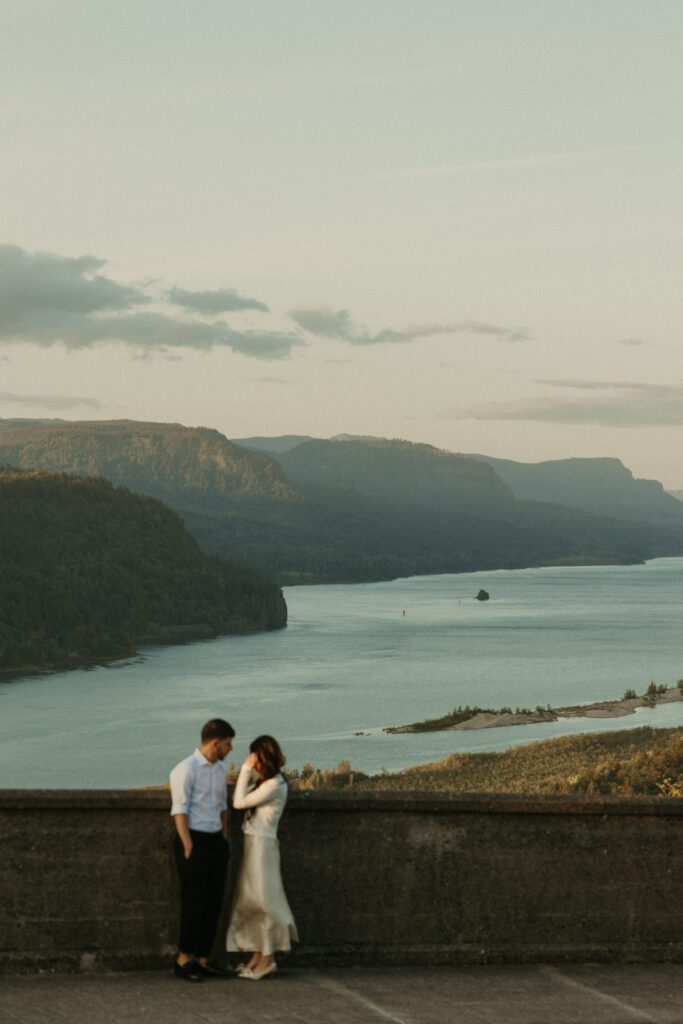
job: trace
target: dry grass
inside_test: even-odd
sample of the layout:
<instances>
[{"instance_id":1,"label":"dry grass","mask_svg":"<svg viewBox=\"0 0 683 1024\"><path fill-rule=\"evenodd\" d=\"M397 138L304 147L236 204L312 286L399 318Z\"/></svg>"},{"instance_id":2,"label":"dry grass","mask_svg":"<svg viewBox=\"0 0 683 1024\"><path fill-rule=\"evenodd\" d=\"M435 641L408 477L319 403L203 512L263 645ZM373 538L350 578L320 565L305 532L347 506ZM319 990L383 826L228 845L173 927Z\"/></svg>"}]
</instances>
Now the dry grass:
<instances>
[{"instance_id":1,"label":"dry grass","mask_svg":"<svg viewBox=\"0 0 683 1024\"><path fill-rule=\"evenodd\" d=\"M665 729L642 727L638 729L586 734L536 742L500 753L453 754L441 761L371 777L355 771L344 761L334 770L318 770L308 764L301 772L293 771L288 776L292 788L311 790L338 789L401 791L494 792L549 794L661 795L683 797L683 728Z\"/></svg>"}]
</instances>

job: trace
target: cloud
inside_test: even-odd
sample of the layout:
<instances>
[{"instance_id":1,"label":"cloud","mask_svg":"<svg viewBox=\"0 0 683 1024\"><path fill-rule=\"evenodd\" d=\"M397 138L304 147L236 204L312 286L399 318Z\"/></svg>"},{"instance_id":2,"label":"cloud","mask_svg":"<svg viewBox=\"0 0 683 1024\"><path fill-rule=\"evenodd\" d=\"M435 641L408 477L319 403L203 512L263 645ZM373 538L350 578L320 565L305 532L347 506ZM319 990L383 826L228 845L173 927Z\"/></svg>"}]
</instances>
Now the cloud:
<instances>
[{"instance_id":1,"label":"cloud","mask_svg":"<svg viewBox=\"0 0 683 1024\"><path fill-rule=\"evenodd\" d=\"M347 310L337 310L324 306L302 307L290 310L289 315L299 327L315 335L345 342L356 345L371 345L385 343L408 343L420 339L442 334L465 333L494 336L509 341L519 341L528 340L529 336L518 330L473 320L464 320L443 324L417 325L401 330L384 329L373 335L354 326Z\"/></svg>"},{"instance_id":2,"label":"cloud","mask_svg":"<svg viewBox=\"0 0 683 1024\"><path fill-rule=\"evenodd\" d=\"M537 379L536 382L547 386L582 390L625 390L629 391L640 390L651 390L666 387L659 385L653 385L637 382L623 382L596 380L586 380L570 378Z\"/></svg>"},{"instance_id":3,"label":"cloud","mask_svg":"<svg viewBox=\"0 0 683 1024\"><path fill-rule=\"evenodd\" d=\"M4 245L0 247L0 343L22 342L47 347L60 343L72 350L85 349L101 343L116 342L132 347L138 353L167 352L171 349L211 350L220 346L257 359L279 359L288 356L294 347L303 344L300 335L281 331L236 330L223 320L207 322L199 317L184 317L137 308L152 300L140 288L123 285L98 273L104 262L89 255L75 259L44 253L30 254L16 246ZM185 293L191 295L226 295L227 289L220 293Z\"/></svg>"},{"instance_id":4,"label":"cloud","mask_svg":"<svg viewBox=\"0 0 683 1024\"><path fill-rule=\"evenodd\" d=\"M54 410L66 410L81 407L85 407L98 410L105 408L104 404L96 399L83 397L52 395L30 395L5 392L0 392L0 405L26 405Z\"/></svg>"},{"instance_id":5,"label":"cloud","mask_svg":"<svg viewBox=\"0 0 683 1024\"><path fill-rule=\"evenodd\" d=\"M524 168L535 168L622 150L625 147L613 147L545 154L537 154L521 157L506 157L479 161L461 162L450 164L429 165L421 167L398 169L373 176L367 180L380 182L401 179L409 179L451 176L472 173Z\"/></svg>"},{"instance_id":6,"label":"cloud","mask_svg":"<svg viewBox=\"0 0 683 1024\"><path fill-rule=\"evenodd\" d=\"M227 288L211 291L190 291L174 286L167 294L168 299L171 303L201 314L213 316L226 312L249 310L268 312L268 306L255 299L240 296L235 289Z\"/></svg>"},{"instance_id":7,"label":"cloud","mask_svg":"<svg viewBox=\"0 0 683 1024\"><path fill-rule=\"evenodd\" d=\"M557 386L606 393L573 399L567 398L538 398L475 404L447 409L440 413L440 418L497 421L532 421L562 424L630 427L683 426L683 387L656 384L569 380L544 382Z\"/></svg>"},{"instance_id":8,"label":"cloud","mask_svg":"<svg viewBox=\"0 0 683 1024\"><path fill-rule=\"evenodd\" d=\"M636 337L629 337L620 340L618 344L635 347L644 345L648 344L644 340Z\"/></svg>"},{"instance_id":9,"label":"cloud","mask_svg":"<svg viewBox=\"0 0 683 1024\"><path fill-rule=\"evenodd\" d=\"M287 385L291 383L291 382L285 379L277 377L271 376L260 376L252 378L252 379L258 382L279 385Z\"/></svg>"},{"instance_id":10,"label":"cloud","mask_svg":"<svg viewBox=\"0 0 683 1024\"><path fill-rule=\"evenodd\" d=\"M11 329L21 330L29 318L35 315L58 313L76 316L105 311L126 310L150 300L139 288L122 285L107 277L96 273L104 265L104 261L88 255L72 258L43 253L30 254L16 246L0 244L0 332L4 335Z\"/></svg>"}]
</instances>

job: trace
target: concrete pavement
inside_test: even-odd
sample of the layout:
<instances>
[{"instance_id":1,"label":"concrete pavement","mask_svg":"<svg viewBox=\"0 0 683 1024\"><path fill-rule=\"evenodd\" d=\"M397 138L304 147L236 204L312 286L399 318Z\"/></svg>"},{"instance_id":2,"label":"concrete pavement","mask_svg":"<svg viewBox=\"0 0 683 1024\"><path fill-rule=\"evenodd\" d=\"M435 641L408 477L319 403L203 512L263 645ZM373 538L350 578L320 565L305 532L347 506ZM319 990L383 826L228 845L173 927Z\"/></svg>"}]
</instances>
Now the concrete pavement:
<instances>
[{"instance_id":1,"label":"concrete pavement","mask_svg":"<svg viewBox=\"0 0 683 1024\"><path fill-rule=\"evenodd\" d=\"M104 974L0 976L0 1024L178 1024L382 1024L603 1024L683 1024L683 965L544 965L408 968L282 969L274 978L255 983L232 978L191 985L162 972Z\"/></svg>"}]
</instances>

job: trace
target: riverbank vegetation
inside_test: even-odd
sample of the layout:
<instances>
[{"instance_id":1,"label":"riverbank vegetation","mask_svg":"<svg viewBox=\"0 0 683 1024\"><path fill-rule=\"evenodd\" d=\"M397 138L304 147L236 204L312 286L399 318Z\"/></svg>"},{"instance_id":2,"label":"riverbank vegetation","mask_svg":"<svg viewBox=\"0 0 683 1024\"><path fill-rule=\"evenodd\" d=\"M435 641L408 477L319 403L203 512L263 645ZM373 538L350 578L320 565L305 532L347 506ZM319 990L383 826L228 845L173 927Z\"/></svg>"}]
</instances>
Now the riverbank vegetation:
<instances>
[{"instance_id":1,"label":"riverbank vegetation","mask_svg":"<svg viewBox=\"0 0 683 1024\"><path fill-rule=\"evenodd\" d=\"M560 718L585 717L613 718L633 714L638 707L654 708L659 704L683 700L683 678L673 687L651 681L643 694L638 696L633 688L626 689L622 699L598 701L586 704L556 707L538 705L535 709L503 707L498 709L482 708L478 706L459 706L441 717L423 720L405 725L386 727L383 731L390 734L417 733L458 729L475 729L556 721Z\"/></svg>"},{"instance_id":2,"label":"riverbank vegetation","mask_svg":"<svg viewBox=\"0 0 683 1024\"><path fill-rule=\"evenodd\" d=\"M359 792L371 791L484 792L534 794L636 795L683 797L683 728L659 729L646 726L636 729L562 737L521 746L502 752L453 754L443 760L394 772L371 776L355 771L348 762L341 762L335 770L319 770L310 765L287 774L290 785L299 790L352 789Z\"/></svg>"}]
</instances>

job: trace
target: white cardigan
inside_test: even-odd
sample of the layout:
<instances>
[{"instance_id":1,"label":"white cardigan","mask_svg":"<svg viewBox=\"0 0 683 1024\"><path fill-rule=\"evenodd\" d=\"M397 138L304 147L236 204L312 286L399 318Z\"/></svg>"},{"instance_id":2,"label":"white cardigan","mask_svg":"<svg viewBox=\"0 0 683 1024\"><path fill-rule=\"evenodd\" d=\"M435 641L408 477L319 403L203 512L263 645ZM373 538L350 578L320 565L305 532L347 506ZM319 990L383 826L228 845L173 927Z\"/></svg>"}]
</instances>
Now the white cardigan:
<instances>
[{"instance_id":1,"label":"white cardigan","mask_svg":"<svg viewBox=\"0 0 683 1024\"><path fill-rule=\"evenodd\" d=\"M233 807L238 810L248 810L242 828L245 834L277 838L277 828L285 806L288 788L283 776L279 774L255 787L251 781L252 771L245 762L240 770L233 797Z\"/></svg>"}]
</instances>

